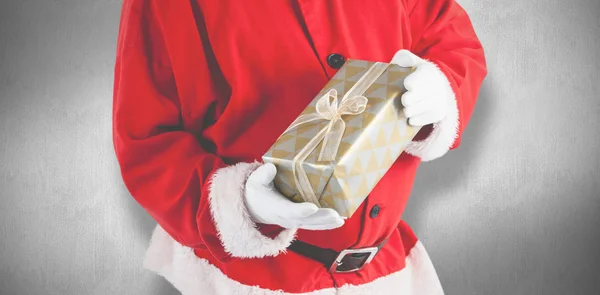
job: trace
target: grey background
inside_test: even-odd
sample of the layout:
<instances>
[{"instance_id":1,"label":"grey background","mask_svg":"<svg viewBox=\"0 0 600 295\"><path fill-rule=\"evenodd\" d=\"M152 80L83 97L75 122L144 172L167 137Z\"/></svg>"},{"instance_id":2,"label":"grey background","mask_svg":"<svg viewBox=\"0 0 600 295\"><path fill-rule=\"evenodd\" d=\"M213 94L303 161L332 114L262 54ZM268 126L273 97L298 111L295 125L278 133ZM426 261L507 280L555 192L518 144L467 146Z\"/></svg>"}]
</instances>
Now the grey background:
<instances>
[{"instance_id":1,"label":"grey background","mask_svg":"<svg viewBox=\"0 0 600 295\"><path fill-rule=\"evenodd\" d=\"M405 216L428 249L448 294L599 294L600 282L600 139L600 32L600 0L563 1L559 0L509 1L462 0L486 49L489 73L461 148L436 161L422 166ZM0 295L55 294L178 294L164 280L142 269L142 257L155 223L130 197L122 184L111 142L112 72L121 1L91 0L3 0L0 4L0 234Z\"/></svg>"}]
</instances>

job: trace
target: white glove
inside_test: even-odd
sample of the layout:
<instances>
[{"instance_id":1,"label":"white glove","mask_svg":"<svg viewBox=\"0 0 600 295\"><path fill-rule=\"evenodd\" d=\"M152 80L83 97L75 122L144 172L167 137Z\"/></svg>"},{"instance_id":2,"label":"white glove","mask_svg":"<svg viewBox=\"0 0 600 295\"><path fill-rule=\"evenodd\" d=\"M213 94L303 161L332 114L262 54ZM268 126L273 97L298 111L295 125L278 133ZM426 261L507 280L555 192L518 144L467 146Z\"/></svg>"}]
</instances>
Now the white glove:
<instances>
[{"instance_id":1,"label":"white glove","mask_svg":"<svg viewBox=\"0 0 600 295\"><path fill-rule=\"evenodd\" d=\"M332 229L340 227L344 224L344 220L335 210L328 208L319 208L314 204L308 202L300 203L293 202L282 195L274 188L273 181L277 172L276 168L273 164L269 163L261 166L250 175L246 183L245 190L245 200L247 209L254 221L258 223L279 225L284 228L298 228L312 230L323 230Z\"/></svg>"},{"instance_id":2,"label":"white glove","mask_svg":"<svg viewBox=\"0 0 600 295\"><path fill-rule=\"evenodd\" d=\"M407 50L401 50L396 53L391 62L402 67L416 67L415 71L406 77L404 83L407 92L404 93L401 98L402 105L404 106L403 113L409 120L409 124L415 126L422 126L439 122L444 119L449 111L451 98L448 94L447 88L449 84L445 75L433 64L424 60Z\"/></svg>"}]
</instances>

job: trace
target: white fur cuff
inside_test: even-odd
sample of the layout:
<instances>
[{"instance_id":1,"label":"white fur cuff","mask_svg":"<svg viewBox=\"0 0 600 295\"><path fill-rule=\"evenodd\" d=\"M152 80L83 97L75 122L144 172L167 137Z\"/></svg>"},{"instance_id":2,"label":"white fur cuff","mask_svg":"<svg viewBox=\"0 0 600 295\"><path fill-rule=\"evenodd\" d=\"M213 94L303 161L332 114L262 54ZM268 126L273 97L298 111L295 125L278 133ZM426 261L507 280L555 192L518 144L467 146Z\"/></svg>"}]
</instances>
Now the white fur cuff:
<instances>
[{"instance_id":1,"label":"white fur cuff","mask_svg":"<svg viewBox=\"0 0 600 295\"><path fill-rule=\"evenodd\" d=\"M459 112L455 94L446 76L439 68L436 64L426 60L424 61L432 65L438 72L435 74L442 75L447 82L442 85L443 89L442 93L445 95L448 100L448 112L445 118L440 121L440 122L433 124L433 128L429 136L425 139L421 141L414 141L408 144L404 151L407 153L420 158L424 162L433 160L441 157L448 152L458 136L459 128Z\"/></svg>"},{"instance_id":2,"label":"white fur cuff","mask_svg":"<svg viewBox=\"0 0 600 295\"><path fill-rule=\"evenodd\" d=\"M267 256L275 256L285 251L294 239L296 233L296 229L286 229L273 239L264 235L257 229L246 208L244 198L246 181L250 174L259 167L261 163L240 163L217 170L211 180L209 197L210 209L219 237L226 252L235 257L246 258L259 258Z\"/></svg>"}]
</instances>

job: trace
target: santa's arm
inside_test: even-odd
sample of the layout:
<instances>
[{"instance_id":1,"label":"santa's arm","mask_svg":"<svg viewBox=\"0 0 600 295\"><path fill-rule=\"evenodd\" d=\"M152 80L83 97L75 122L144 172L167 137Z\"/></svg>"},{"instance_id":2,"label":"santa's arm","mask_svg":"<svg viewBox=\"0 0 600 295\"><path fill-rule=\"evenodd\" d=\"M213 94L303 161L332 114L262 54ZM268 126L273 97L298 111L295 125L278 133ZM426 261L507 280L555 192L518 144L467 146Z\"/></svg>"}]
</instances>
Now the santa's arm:
<instances>
[{"instance_id":1,"label":"santa's arm","mask_svg":"<svg viewBox=\"0 0 600 295\"><path fill-rule=\"evenodd\" d=\"M259 166L254 163L239 163L235 165L227 165L222 158L203 149L201 142L205 140L196 131L192 133L182 126L181 99L178 86L182 82L177 79L190 79L175 75L162 25L167 22L160 21L160 1L131 0L124 1L117 47L114 88L113 115L113 143L124 183L131 194L137 201L173 239L185 246L193 248L208 248L216 258L226 261L234 257L258 257L275 255L286 249L296 233L292 230L285 230L272 238L263 234L251 220L244 204L244 183L251 172ZM193 60L201 75L192 77L199 86L194 92L195 106L194 111L206 114L216 102L218 94L206 60L201 58Z\"/></svg>"},{"instance_id":2,"label":"santa's arm","mask_svg":"<svg viewBox=\"0 0 600 295\"><path fill-rule=\"evenodd\" d=\"M448 113L442 121L425 127L421 133L421 138L416 139L406 148L406 152L420 158L424 161L429 161L443 156L447 151L458 147L461 141L461 136L467 125L474 109L481 85L487 74L486 62L482 46L474 30L469 17L463 8L454 0L404 0L405 13L409 17L411 45L409 50L418 56L434 65L447 78L448 84L444 86L450 100Z\"/></svg>"}]
</instances>

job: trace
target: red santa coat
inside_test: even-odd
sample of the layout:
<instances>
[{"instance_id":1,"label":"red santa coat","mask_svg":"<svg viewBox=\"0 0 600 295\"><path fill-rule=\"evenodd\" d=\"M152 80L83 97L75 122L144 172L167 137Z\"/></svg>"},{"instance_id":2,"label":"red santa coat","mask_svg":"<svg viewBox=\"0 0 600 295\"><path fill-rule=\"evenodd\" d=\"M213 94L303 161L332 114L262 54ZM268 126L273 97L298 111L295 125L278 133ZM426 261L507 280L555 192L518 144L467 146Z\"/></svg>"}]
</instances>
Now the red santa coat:
<instances>
[{"instance_id":1,"label":"red santa coat","mask_svg":"<svg viewBox=\"0 0 600 295\"><path fill-rule=\"evenodd\" d=\"M195 0L189 1L125 0L123 6L117 49L113 111L114 143L124 182L131 194L158 223L144 265L164 276L185 294L441 294L442 288L425 250L406 223L401 220L419 163L440 157L459 145L461 134L467 125L486 71L483 49L464 10L453 0L330 1L314 0L270 1ZM256 162L336 72L340 64L328 57L333 53L348 58L388 62L399 49L407 49L435 65L447 77L454 101L446 118L428 129L410 145L351 218L341 228L325 231L292 230L252 223L243 203L243 182L257 166ZM317 262L285 250L293 239L338 251L376 245L388 236L389 240L371 263L355 273L331 273Z\"/></svg>"}]
</instances>

